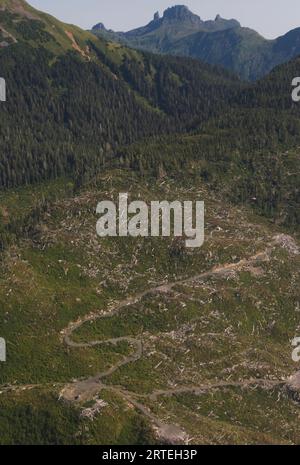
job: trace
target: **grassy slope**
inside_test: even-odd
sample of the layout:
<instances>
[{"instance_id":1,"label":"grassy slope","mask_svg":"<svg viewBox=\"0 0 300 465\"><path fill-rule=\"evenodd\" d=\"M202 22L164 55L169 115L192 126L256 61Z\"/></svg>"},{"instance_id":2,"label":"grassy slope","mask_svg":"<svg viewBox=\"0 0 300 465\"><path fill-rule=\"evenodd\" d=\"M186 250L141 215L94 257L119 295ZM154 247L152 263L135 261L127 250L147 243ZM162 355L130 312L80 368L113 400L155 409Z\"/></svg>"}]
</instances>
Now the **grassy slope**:
<instances>
[{"instance_id":1,"label":"grassy slope","mask_svg":"<svg viewBox=\"0 0 300 465\"><path fill-rule=\"evenodd\" d=\"M108 54L109 58L117 63L120 62L122 56L126 55L135 57L137 53L122 46L116 47L106 43L106 41L89 32L82 29L75 25L63 23L51 15L35 9L23 0L0 0L0 7L3 7L4 14L0 14L0 24L19 41L26 42L33 46L41 45L55 54L61 54L70 51L76 51L83 56L84 59L97 59L91 50L86 47L93 43L104 52ZM33 40L27 38L23 31L17 27L23 21L32 23L39 21L43 24L43 28L49 35L50 40L41 41L37 36ZM74 37L75 41L79 48L74 48L74 43L72 36ZM82 55L83 51L85 55Z\"/></svg>"},{"instance_id":2,"label":"grassy slope","mask_svg":"<svg viewBox=\"0 0 300 465\"><path fill-rule=\"evenodd\" d=\"M58 52L64 51L72 49L72 41L67 37L66 30L74 34L81 45L85 43L89 40L93 40L92 34L90 34L73 25L66 25L52 16L43 12L39 11L32 7L26 2L22 0L0 0L0 6L3 6L4 10L5 11L17 16L19 19L14 22L10 22L9 32L15 35L17 39L25 40L21 33L18 34L17 25L20 20L38 20L44 22L46 30L53 38L56 48L53 43L49 47ZM2 18L1 24L5 23L5 18Z\"/></svg>"}]
</instances>

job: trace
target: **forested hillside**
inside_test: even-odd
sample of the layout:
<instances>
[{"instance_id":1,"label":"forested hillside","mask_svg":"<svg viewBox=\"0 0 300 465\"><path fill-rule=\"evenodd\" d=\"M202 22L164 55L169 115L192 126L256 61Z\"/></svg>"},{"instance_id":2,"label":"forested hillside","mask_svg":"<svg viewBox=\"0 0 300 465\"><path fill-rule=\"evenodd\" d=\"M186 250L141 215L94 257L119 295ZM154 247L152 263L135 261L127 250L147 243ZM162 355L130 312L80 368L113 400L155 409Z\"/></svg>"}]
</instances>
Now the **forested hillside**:
<instances>
[{"instance_id":1,"label":"forested hillside","mask_svg":"<svg viewBox=\"0 0 300 465\"><path fill-rule=\"evenodd\" d=\"M185 131L199 121L203 122L223 109L234 93L238 80L229 74L191 60L170 58L166 59L131 51L121 47L110 45L85 32L83 38L74 31L69 42L77 45L85 38L86 46L84 55L74 47L70 49L59 39L61 35L52 36L48 31L50 19L44 20L29 19L14 12L0 12L0 25L15 33L16 26L14 21L18 21L16 42L0 49L0 64L1 74L7 81L7 102L1 105L0 120L0 132L2 147L0 158L0 187L11 187L55 177L68 173L78 173L82 166L92 173L100 169L104 162L120 144L127 144L154 134ZM70 34L68 25L64 25L67 41ZM53 40L58 48L54 52Z\"/></svg>"},{"instance_id":2,"label":"forested hillside","mask_svg":"<svg viewBox=\"0 0 300 465\"><path fill-rule=\"evenodd\" d=\"M118 153L118 166L130 167L145 175L150 173L158 177L163 173L173 176L180 173L184 176L199 176L214 189L223 193L233 202L247 204L267 216L287 225L298 227L300 221L299 212L300 156L299 158L300 134L299 104L293 102L291 96L291 82L300 67L299 59L275 69L268 77L254 85L239 89L225 111L198 126L189 135L173 137L156 137L146 145L142 143L120 149Z\"/></svg>"},{"instance_id":3,"label":"forested hillside","mask_svg":"<svg viewBox=\"0 0 300 465\"><path fill-rule=\"evenodd\" d=\"M298 60L278 68L267 77L254 85L241 83L237 78L223 70L187 58L165 57L134 51L117 44L112 44L27 7L25 2L16 1L9 4L15 7L0 12L1 32L14 38L0 50L0 70L7 83L7 102L1 105L0 120L1 151L0 156L0 188L10 188L67 175L72 177L78 186L96 176L104 167L119 163L136 168L142 172L165 171L175 173L178 167L182 170L187 169L192 160L201 166L200 175L215 187L221 174L223 188L234 199L256 205L266 214L284 216L284 222L297 224L297 178L287 173L296 172L297 154L291 159L284 156L286 150L295 149L299 143L300 131L299 117L300 106L292 102L290 84L299 67ZM171 144L166 154L164 139L167 134L176 134L177 144ZM144 142L149 138L159 137L160 142L153 147L153 152L149 153L150 144ZM289 214L281 213L288 201ZM139 145L138 153L131 146L132 142Z\"/></svg>"}]
</instances>

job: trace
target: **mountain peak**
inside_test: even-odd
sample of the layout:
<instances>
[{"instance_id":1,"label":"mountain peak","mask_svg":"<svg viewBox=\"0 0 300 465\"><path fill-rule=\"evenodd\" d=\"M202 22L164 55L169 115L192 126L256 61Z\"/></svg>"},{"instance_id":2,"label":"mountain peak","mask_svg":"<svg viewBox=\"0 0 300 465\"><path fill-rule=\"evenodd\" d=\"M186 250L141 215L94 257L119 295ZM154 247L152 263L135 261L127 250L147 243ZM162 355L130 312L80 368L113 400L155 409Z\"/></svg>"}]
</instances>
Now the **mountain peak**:
<instances>
[{"instance_id":1,"label":"mountain peak","mask_svg":"<svg viewBox=\"0 0 300 465\"><path fill-rule=\"evenodd\" d=\"M192 13L187 6L183 5L176 5L165 10L163 16L164 19L171 20L180 20L178 21L187 20L191 20L195 21L196 20L200 22L201 18L198 16Z\"/></svg>"},{"instance_id":2,"label":"mountain peak","mask_svg":"<svg viewBox=\"0 0 300 465\"><path fill-rule=\"evenodd\" d=\"M153 20L156 21L158 21L160 19L160 15L158 11L154 14L154 16Z\"/></svg>"},{"instance_id":3,"label":"mountain peak","mask_svg":"<svg viewBox=\"0 0 300 465\"><path fill-rule=\"evenodd\" d=\"M98 23L94 26L93 26L92 30L95 31L106 31L106 28L102 22L101 22L99 23Z\"/></svg>"}]
</instances>

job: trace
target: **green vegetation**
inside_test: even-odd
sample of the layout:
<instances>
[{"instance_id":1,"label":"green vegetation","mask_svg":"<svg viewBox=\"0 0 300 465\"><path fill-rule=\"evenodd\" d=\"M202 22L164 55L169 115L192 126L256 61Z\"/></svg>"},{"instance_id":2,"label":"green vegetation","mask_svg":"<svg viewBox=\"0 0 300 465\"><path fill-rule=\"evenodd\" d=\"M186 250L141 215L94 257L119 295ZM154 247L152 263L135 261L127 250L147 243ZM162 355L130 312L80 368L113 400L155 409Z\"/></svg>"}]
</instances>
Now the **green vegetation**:
<instances>
[{"instance_id":1,"label":"green vegetation","mask_svg":"<svg viewBox=\"0 0 300 465\"><path fill-rule=\"evenodd\" d=\"M243 83L231 73L188 58L157 56L103 40L30 8L23 0L0 1L1 34L7 42L0 51L0 69L8 84L8 101L0 106L0 335L7 341L7 362L0 365L0 444L148 444L177 441L180 430L191 443L300 443L299 407L285 382L297 369L291 357L291 342L299 328L299 151L300 141L299 106L291 102L291 81L299 66L299 60L283 65L255 85ZM120 192L128 192L130 200L205 200L205 242L202 248L188 251L183 245L184 238L97 238L95 207L100 200L116 200ZM217 34L237 33L220 19Z\"/></svg>"},{"instance_id":2,"label":"green vegetation","mask_svg":"<svg viewBox=\"0 0 300 465\"><path fill-rule=\"evenodd\" d=\"M299 223L298 186L299 159L297 149L300 142L299 107L291 101L291 80L297 74L298 60L278 68L266 78L255 85L245 85L224 71L184 58L161 57L131 50L119 45L109 44L87 33L72 32L75 42L80 47L70 52L51 31L51 23L54 31L69 31L68 27L50 17L37 13L39 20L24 18L15 23L12 19L20 13L3 11L3 22L13 35L18 28L18 41L0 52L1 72L9 84L7 100L0 113L2 149L0 157L0 187L9 188L69 175L77 188L109 166L131 167L144 175L175 174L181 172L199 176L213 188L219 188L231 201L251 205L259 212L294 228ZM61 49L59 54L54 51L50 41L54 39ZM82 55L84 39L89 51ZM64 38L72 43L72 39L66 33ZM156 138L145 142L149 136Z\"/></svg>"},{"instance_id":3,"label":"green vegetation","mask_svg":"<svg viewBox=\"0 0 300 465\"><path fill-rule=\"evenodd\" d=\"M140 360L123 366L104 380L106 387L97 394L107 403L93 421L81 417L82 410L93 405L96 399L74 404L57 399L65 384L77 379L87 378L107 370L135 350L128 342L106 343L92 347L72 348L63 344L61 332L70 322L111 307L112 303L164 282L170 282L196 275L226 263L235 263L265 249L277 230L272 224L239 207L230 206L206 188L200 178L193 178L193 189L190 182L181 178L157 180L148 176L143 178L125 169L106 172L91 185L74 194L70 191L59 191L59 183L42 184L30 193L29 187L3 193L0 201L7 214L7 222L12 214L21 224L24 210L27 218L39 197L48 195L48 206L25 239L20 233L2 255L0 282L1 335L7 339L8 362L0 367L0 399L1 409L0 434L3 443L54 443L103 444L154 443L150 421L129 403L114 386L127 391L162 421L178 423L196 442L232 442L250 443L299 442L299 433L296 426L297 407L282 390L271 393L244 388L230 399L228 389L222 388L213 397L204 391L203 396L162 396L157 402L147 397L157 389L171 389L175 386L212 385L228 379L237 383L253 379L285 379L296 369L291 357L290 340L296 335L299 258L278 245L273 244L271 259L236 273L230 277L215 276L202 281L177 285L172 293L147 295L140 302L123 309L118 315L84 323L71 337L76 342L87 342L127 336L143 340L143 356ZM204 199L206 203L206 241L204 247L191 253L173 254L173 239L112 239L100 240L95 237L95 206L100 199L114 198L129 185L130 198ZM263 422L261 411L251 408L256 399L268 410L268 427ZM236 395L247 411L252 411L252 424L236 405ZM14 198L23 198L22 208L16 208ZM29 384L33 390L17 390ZM29 417L31 428L23 426ZM277 403L279 394L284 401Z\"/></svg>"},{"instance_id":4,"label":"green vegetation","mask_svg":"<svg viewBox=\"0 0 300 465\"><path fill-rule=\"evenodd\" d=\"M80 416L80 410L66 404L57 402L57 395L44 389L40 391L35 390L15 396L9 395L4 399L0 398L1 415L0 420L0 445L80 445L84 444L97 445L101 444L108 445L118 444L122 445L133 444L139 445L156 443L151 429L143 417L134 412L127 412L126 416L119 413L124 406L121 400L108 394L103 396L114 406L105 408L103 413L93 422L88 421Z\"/></svg>"},{"instance_id":5,"label":"green vegetation","mask_svg":"<svg viewBox=\"0 0 300 465\"><path fill-rule=\"evenodd\" d=\"M0 114L2 149L0 157L0 188L10 188L25 184L31 184L65 175L73 175L78 185L102 169L104 164L113 156L116 147L156 134L185 131L197 121L205 121L224 107L224 102L233 94L236 78L189 60L179 62L174 59L165 60L121 48L114 48L88 33L85 48L80 47L80 34L65 35L65 40L75 47L64 48L49 31L48 22L25 19L15 23L7 15L18 18L16 14L3 12L3 26L15 33L14 27L20 32L16 42L0 51L0 70L8 85L7 102L1 106ZM59 51L54 52L49 36L59 44ZM65 31L69 33L69 26L65 25ZM54 32L57 24L53 21Z\"/></svg>"}]
</instances>

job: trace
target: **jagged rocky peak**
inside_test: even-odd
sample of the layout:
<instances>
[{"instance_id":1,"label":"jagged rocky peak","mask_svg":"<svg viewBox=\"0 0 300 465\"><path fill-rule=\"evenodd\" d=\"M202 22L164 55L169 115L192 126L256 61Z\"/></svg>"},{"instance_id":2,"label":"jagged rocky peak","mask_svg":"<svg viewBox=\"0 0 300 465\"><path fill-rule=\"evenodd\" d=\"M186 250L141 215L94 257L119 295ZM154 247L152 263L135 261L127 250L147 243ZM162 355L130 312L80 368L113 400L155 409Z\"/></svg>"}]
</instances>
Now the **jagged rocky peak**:
<instances>
[{"instance_id":1,"label":"jagged rocky peak","mask_svg":"<svg viewBox=\"0 0 300 465\"><path fill-rule=\"evenodd\" d=\"M160 15L158 11L154 14L154 19L153 17L154 21L158 21L160 19Z\"/></svg>"},{"instance_id":2,"label":"jagged rocky peak","mask_svg":"<svg viewBox=\"0 0 300 465\"><path fill-rule=\"evenodd\" d=\"M181 5L176 5L178 6L171 7L165 10L164 13L163 18L169 20L182 20L180 21L186 20L190 20L194 21L201 22L201 18L198 16L192 13L187 6Z\"/></svg>"},{"instance_id":3,"label":"jagged rocky peak","mask_svg":"<svg viewBox=\"0 0 300 465\"><path fill-rule=\"evenodd\" d=\"M240 27L241 25L238 20L232 19L225 19L219 14L218 14L215 19L215 24L219 27L223 27L226 29L237 27Z\"/></svg>"},{"instance_id":4,"label":"jagged rocky peak","mask_svg":"<svg viewBox=\"0 0 300 465\"><path fill-rule=\"evenodd\" d=\"M106 31L106 28L102 22L100 22L93 26L92 30L97 31Z\"/></svg>"}]
</instances>

